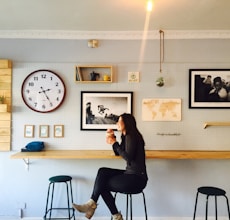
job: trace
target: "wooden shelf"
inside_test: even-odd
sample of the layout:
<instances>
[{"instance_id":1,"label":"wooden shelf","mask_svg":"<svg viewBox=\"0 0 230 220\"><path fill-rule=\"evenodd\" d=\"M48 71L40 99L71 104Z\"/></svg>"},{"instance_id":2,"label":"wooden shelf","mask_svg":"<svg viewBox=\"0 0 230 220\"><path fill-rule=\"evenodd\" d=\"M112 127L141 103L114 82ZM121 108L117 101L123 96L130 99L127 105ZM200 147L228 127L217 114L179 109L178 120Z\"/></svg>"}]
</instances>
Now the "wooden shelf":
<instances>
[{"instance_id":1,"label":"wooden shelf","mask_svg":"<svg viewBox=\"0 0 230 220\"><path fill-rule=\"evenodd\" d=\"M75 71L76 69L75 78L75 82L82 83L112 83L113 81L113 67L109 65L84 65L82 66L76 66Z\"/></svg>"},{"instance_id":2,"label":"wooden shelf","mask_svg":"<svg viewBox=\"0 0 230 220\"><path fill-rule=\"evenodd\" d=\"M203 126L204 128L204 129L210 126L230 126L230 122L205 122Z\"/></svg>"},{"instance_id":3,"label":"wooden shelf","mask_svg":"<svg viewBox=\"0 0 230 220\"><path fill-rule=\"evenodd\" d=\"M120 157L114 155L113 151L109 150L46 150L39 152L19 152L11 155L11 159L119 159ZM190 151L174 150L146 150L146 158L149 159L230 159L230 151L194 151L188 150Z\"/></svg>"},{"instance_id":4,"label":"wooden shelf","mask_svg":"<svg viewBox=\"0 0 230 220\"><path fill-rule=\"evenodd\" d=\"M12 100L12 62L9 60L0 60L0 95L2 95L5 97L4 100L4 104L0 104L0 151L9 151L11 146L11 118L12 104L11 106Z\"/></svg>"}]
</instances>

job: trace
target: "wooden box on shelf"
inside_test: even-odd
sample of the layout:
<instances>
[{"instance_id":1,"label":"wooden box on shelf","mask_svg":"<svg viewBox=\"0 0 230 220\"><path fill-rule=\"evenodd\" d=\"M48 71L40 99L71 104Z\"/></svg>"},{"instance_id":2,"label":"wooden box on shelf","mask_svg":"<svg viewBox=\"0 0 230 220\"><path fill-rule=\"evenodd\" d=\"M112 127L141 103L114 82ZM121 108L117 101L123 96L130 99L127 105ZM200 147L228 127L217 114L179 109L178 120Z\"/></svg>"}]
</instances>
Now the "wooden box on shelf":
<instances>
[{"instance_id":1,"label":"wooden box on shelf","mask_svg":"<svg viewBox=\"0 0 230 220\"><path fill-rule=\"evenodd\" d=\"M76 66L75 69L76 72L75 77L75 82L90 83L112 83L113 81L113 67L109 65L83 65L81 66Z\"/></svg>"},{"instance_id":2,"label":"wooden box on shelf","mask_svg":"<svg viewBox=\"0 0 230 220\"><path fill-rule=\"evenodd\" d=\"M12 62L10 60L6 60L0 59L0 67L1 69L10 68L12 67Z\"/></svg>"},{"instance_id":3,"label":"wooden box on shelf","mask_svg":"<svg viewBox=\"0 0 230 220\"><path fill-rule=\"evenodd\" d=\"M0 112L7 112L7 104L0 104Z\"/></svg>"}]
</instances>

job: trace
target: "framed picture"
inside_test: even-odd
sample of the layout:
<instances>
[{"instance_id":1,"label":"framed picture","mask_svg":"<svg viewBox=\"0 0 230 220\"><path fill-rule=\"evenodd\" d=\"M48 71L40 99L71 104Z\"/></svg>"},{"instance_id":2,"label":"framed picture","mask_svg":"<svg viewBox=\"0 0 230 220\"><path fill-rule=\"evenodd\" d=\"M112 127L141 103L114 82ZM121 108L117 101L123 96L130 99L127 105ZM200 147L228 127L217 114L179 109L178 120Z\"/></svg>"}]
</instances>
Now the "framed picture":
<instances>
[{"instance_id":1,"label":"framed picture","mask_svg":"<svg viewBox=\"0 0 230 220\"><path fill-rule=\"evenodd\" d=\"M33 138L34 136L34 125L25 125L24 128L24 137L29 138Z\"/></svg>"},{"instance_id":2,"label":"framed picture","mask_svg":"<svg viewBox=\"0 0 230 220\"><path fill-rule=\"evenodd\" d=\"M230 69L190 69L189 72L189 108L230 108Z\"/></svg>"},{"instance_id":3,"label":"framed picture","mask_svg":"<svg viewBox=\"0 0 230 220\"><path fill-rule=\"evenodd\" d=\"M105 130L109 128L114 129L116 128L116 123L120 115L124 113L132 113L132 106L133 92L110 92L88 91L82 91L81 94L81 130Z\"/></svg>"},{"instance_id":4,"label":"framed picture","mask_svg":"<svg viewBox=\"0 0 230 220\"><path fill-rule=\"evenodd\" d=\"M39 128L39 137L42 138L48 138L49 136L49 125L40 125Z\"/></svg>"},{"instance_id":5,"label":"framed picture","mask_svg":"<svg viewBox=\"0 0 230 220\"><path fill-rule=\"evenodd\" d=\"M59 138L60 137L64 137L64 125L54 125L54 137Z\"/></svg>"}]
</instances>

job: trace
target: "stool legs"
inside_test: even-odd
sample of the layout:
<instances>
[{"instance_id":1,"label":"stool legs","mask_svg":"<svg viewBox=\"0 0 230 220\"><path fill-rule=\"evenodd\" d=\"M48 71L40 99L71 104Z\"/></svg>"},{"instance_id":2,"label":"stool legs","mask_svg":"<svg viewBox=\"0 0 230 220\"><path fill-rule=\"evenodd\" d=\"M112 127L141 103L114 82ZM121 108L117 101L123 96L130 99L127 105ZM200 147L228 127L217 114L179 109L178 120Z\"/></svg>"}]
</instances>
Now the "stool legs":
<instances>
[{"instance_id":1,"label":"stool legs","mask_svg":"<svg viewBox=\"0 0 230 220\"><path fill-rule=\"evenodd\" d=\"M195 220L196 212L197 205L198 197L199 192L196 193L195 205L194 209L193 220Z\"/></svg>"},{"instance_id":2,"label":"stool legs","mask_svg":"<svg viewBox=\"0 0 230 220\"><path fill-rule=\"evenodd\" d=\"M142 192L144 205L145 215L145 219L148 220L147 213L146 201L144 192Z\"/></svg>"},{"instance_id":3,"label":"stool legs","mask_svg":"<svg viewBox=\"0 0 230 220\"><path fill-rule=\"evenodd\" d=\"M127 194L126 197L127 202L126 203L126 220L128 220L128 213L129 205L130 207L130 219L132 220L132 196L129 194ZM130 206L129 204L129 196L130 197Z\"/></svg>"},{"instance_id":4,"label":"stool legs","mask_svg":"<svg viewBox=\"0 0 230 220\"><path fill-rule=\"evenodd\" d=\"M230 211L228 197L226 196L224 196L226 200L227 207L229 219L230 220Z\"/></svg>"},{"instance_id":5,"label":"stool legs","mask_svg":"<svg viewBox=\"0 0 230 220\"><path fill-rule=\"evenodd\" d=\"M68 213L69 219L71 219L70 216L70 211L69 206L70 208L69 199L69 194L68 185L69 184L65 183L66 184L67 198L68 209Z\"/></svg>"},{"instance_id":6,"label":"stool legs","mask_svg":"<svg viewBox=\"0 0 230 220\"><path fill-rule=\"evenodd\" d=\"M53 201L54 195L55 183L53 182L49 183L47 197L46 203L46 207L45 212L44 219L47 219L46 217L49 212L49 217L48 219L53 219L51 218L52 214L52 210L56 210L60 209L64 210L64 209L68 210L68 218L54 218L57 219L68 219L70 220L73 216L74 220L75 220L74 209L72 208L70 208L70 200L72 204L73 203L73 199L72 186L71 181L69 181L70 187L70 192L69 191L69 187L67 182L62 182L66 184L67 200L67 202L68 208L53 208ZM71 211L72 209L72 217L71 214L70 209ZM51 194L51 200L50 197L50 192ZM49 206L49 201L50 203L50 209ZM70 198L69 199L69 195L70 193Z\"/></svg>"},{"instance_id":7,"label":"stool legs","mask_svg":"<svg viewBox=\"0 0 230 220\"><path fill-rule=\"evenodd\" d=\"M206 201L206 209L205 216L205 220L207 220L208 214L208 200L209 196L207 194ZM215 208L216 208L216 207L215 206ZM217 220L217 219L216 218L216 220Z\"/></svg>"},{"instance_id":8,"label":"stool legs","mask_svg":"<svg viewBox=\"0 0 230 220\"><path fill-rule=\"evenodd\" d=\"M193 217L193 220L195 220L196 215L196 211L197 207L198 199L199 192L197 192L195 201L195 205ZM210 195L207 195L206 198L206 207L205 216L205 220L209 219L208 218L208 200ZM230 215L229 202L227 196L223 195L221 195L225 197L227 206L227 210L229 219L230 220ZM215 197L215 216L216 220L218 219L217 201L217 196L213 196Z\"/></svg>"},{"instance_id":9,"label":"stool legs","mask_svg":"<svg viewBox=\"0 0 230 220\"><path fill-rule=\"evenodd\" d=\"M132 220L132 194L126 194L126 220L128 220L128 215L129 209L130 207L130 220ZM143 197L143 201L145 214L145 219L148 220L147 213L146 202L144 192L141 192ZM116 201L117 193L119 192L115 192L114 198Z\"/></svg>"},{"instance_id":10,"label":"stool legs","mask_svg":"<svg viewBox=\"0 0 230 220\"><path fill-rule=\"evenodd\" d=\"M73 213L74 220L75 220L74 211L74 209L70 208L69 200L70 202L69 198L69 194L68 185L66 182L67 197L68 205L69 216L69 220L70 218L71 220L70 209L72 209ZM73 196L72 185L71 181L69 182L70 186L70 195L71 199L70 197L71 201L71 204L73 204Z\"/></svg>"}]
</instances>

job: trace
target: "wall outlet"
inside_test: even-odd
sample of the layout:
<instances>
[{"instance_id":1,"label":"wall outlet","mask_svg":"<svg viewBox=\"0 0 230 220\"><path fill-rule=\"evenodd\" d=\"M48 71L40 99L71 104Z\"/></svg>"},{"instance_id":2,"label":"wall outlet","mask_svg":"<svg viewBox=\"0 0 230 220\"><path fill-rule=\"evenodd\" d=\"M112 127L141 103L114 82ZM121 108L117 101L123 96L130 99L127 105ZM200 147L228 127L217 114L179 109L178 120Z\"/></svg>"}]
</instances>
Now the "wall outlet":
<instances>
[{"instance_id":1,"label":"wall outlet","mask_svg":"<svg viewBox=\"0 0 230 220\"><path fill-rule=\"evenodd\" d=\"M26 209L26 203L24 202L17 202L17 209Z\"/></svg>"}]
</instances>

